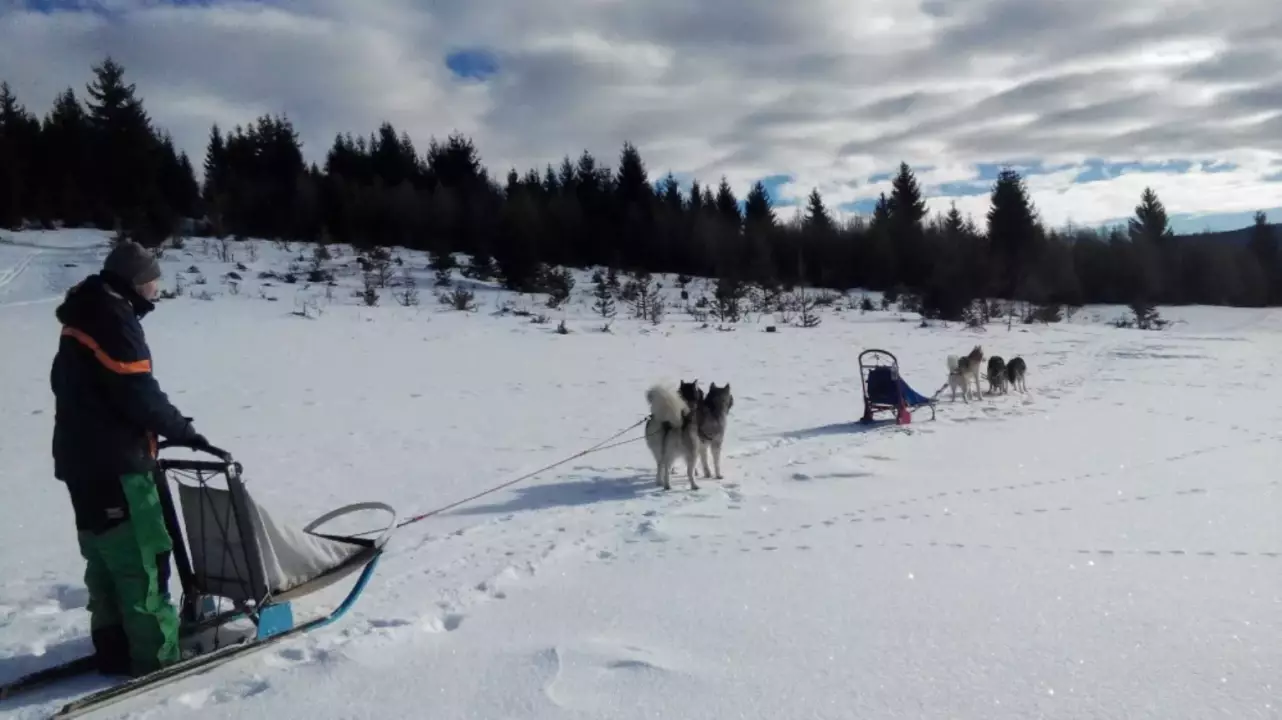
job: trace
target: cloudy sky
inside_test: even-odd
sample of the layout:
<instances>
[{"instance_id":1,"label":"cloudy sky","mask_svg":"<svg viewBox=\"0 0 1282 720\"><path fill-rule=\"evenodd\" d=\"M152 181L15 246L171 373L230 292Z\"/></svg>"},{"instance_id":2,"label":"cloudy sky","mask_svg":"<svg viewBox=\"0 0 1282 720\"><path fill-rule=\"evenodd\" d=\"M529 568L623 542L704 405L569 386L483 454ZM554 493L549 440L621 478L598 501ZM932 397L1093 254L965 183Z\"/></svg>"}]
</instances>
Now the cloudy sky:
<instances>
[{"instance_id":1,"label":"cloudy sky","mask_svg":"<svg viewBox=\"0 0 1282 720\"><path fill-rule=\"evenodd\" d=\"M637 144L655 180L667 172L714 183L723 175L740 191L763 179L780 205L798 201L817 186L834 208L866 212L902 159L917 169L935 211L954 203L982 221L991 180L1003 163L1023 169L1046 222L1092 224L1128 216L1146 184L1156 188L1184 231L1241 227L1258 208L1282 222L1282 1L1264 0L484 0L271 0L264 2L125 0L0 0L0 72L30 109L43 116L58 91L72 85L82 96L92 65L109 53L124 65L155 119L199 162L211 123L229 127L265 113L283 113L295 120L309 160L321 162L336 132L370 133L384 118L412 135L420 147L457 129L472 136L495 175L576 156L585 148L612 165L625 139Z\"/></svg>"}]
</instances>

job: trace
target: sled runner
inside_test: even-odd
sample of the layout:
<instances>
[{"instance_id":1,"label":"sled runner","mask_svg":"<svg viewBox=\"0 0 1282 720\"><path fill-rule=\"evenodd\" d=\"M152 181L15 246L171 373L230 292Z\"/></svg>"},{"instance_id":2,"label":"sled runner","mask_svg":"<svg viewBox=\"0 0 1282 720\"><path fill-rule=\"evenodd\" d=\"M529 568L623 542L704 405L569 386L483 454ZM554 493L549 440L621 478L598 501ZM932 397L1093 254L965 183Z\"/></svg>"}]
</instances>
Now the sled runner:
<instances>
[{"instance_id":1,"label":"sled runner","mask_svg":"<svg viewBox=\"0 0 1282 720\"><path fill-rule=\"evenodd\" d=\"M888 351L879 349L869 349L860 353L859 358L864 404L864 413L860 423L872 423L876 413L893 412L898 425L909 424L914 410L927 406L931 413L931 420L935 419L935 399L924 396L912 389L900 376L896 357Z\"/></svg>"},{"instance_id":2,"label":"sled runner","mask_svg":"<svg viewBox=\"0 0 1282 720\"><path fill-rule=\"evenodd\" d=\"M185 656L193 643L211 635L194 654L173 665L74 700L52 717L71 718L146 692L162 684L203 672L276 642L323 627L342 617L359 598L374 570L397 521L394 509L381 502L351 504L327 513L300 529L277 523L250 495L243 481L241 464L217 448L202 448L219 460L159 459L154 475L167 528L174 542L173 558L183 591L178 605ZM330 613L296 625L291 601L329 586L359 570L360 574L345 599ZM92 658L81 658L31 674L0 688L0 700L95 670ZM378 536L372 539L322 533L317 528L339 517L362 510L385 510L392 518ZM222 644L219 637L226 624L248 619L253 629ZM178 487L178 505L168 483L172 478Z\"/></svg>"}]
</instances>

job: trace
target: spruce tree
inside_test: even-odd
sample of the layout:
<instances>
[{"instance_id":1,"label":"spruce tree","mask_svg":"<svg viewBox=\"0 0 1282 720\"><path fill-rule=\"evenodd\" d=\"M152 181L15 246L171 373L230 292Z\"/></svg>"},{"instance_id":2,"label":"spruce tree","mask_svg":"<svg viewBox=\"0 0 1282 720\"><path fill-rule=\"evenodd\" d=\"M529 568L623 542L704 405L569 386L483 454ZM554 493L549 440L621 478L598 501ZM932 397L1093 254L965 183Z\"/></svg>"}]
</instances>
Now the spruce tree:
<instances>
[{"instance_id":1,"label":"spruce tree","mask_svg":"<svg viewBox=\"0 0 1282 720\"><path fill-rule=\"evenodd\" d=\"M1146 186L1141 195L1141 203L1135 207L1135 216L1128 221L1128 234L1132 242L1147 242L1156 246L1174 236L1169 224L1169 219L1166 209L1154 190Z\"/></svg>"},{"instance_id":2,"label":"spruce tree","mask_svg":"<svg viewBox=\"0 0 1282 720\"><path fill-rule=\"evenodd\" d=\"M653 191L648 178L648 172L638 150L630 143L625 143L620 155L619 165L614 188L619 208L634 206L639 210L648 205L653 196Z\"/></svg>"},{"instance_id":3,"label":"spruce tree","mask_svg":"<svg viewBox=\"0 0 1282 720\"><path fill-rule=\"evenodd\" d=\"M158 156L158 188L166 204L175 217L188 218L195 216L200 194L199 187L190 162L185 153L177 152L170 136L166 132L162 137L157 148Z\"/></svg>"},{"instance_id":4,"label":"spruce tree","mask_svg":"<svg viewBox=\"0 0 1282 720\"><path fill-rule=\"evenodd\" d=\"M1248 245L1252 252L1263 267L1270 268L1277 266L1278 256L1278 240L1273 226L1269 223L1266 213L1262 211L1257 211L1254 216L1254 220Z\"/></svg>"},{"instance_id":5,"label":"spruce tree","mask_svg":"<svg viewBox=\"0 0 1282 720\"><path fill-rule=\"evenodd\" d=\"M950 321L961 320L974 300L974 288L967 275L967 247L961 234L960 213L955 218L950 216L948 223L950 237L939 244L934 260L930 279L921 287L922 313L926 318ZM978 326L979 316L972 316Z\"/></svg>"},{"instance_id":6,"label":"spruce tree","mask_svg":"<svg viewBox=\"0 0 1282 720\"><path fill-rule=\"evenodd\" d=\"M956 206L955 202L952 204L948 213L945 217L943 229L945 238L948 242L960 243L964 240L966 233L966 229L965 220Z\"/></svg>"},{"instance_id":7,"label":"spruce tree","mask_svg":"<svg viewBox=\"0 0 1282 720\"><path fill-rule=\"evenodd\" d=\"M901 163L899 172L892 184L892 191L889 201L889 233L902 282L911 288L921 288L931 277L931 255L926 247L926 236L924 223L928 210L922 197L920 187L910 167L905 163Z\"/></svg>"},{"instance_id":8,"label":"spruce tree","mask_svg":"<svg viewBox=\"0 0 1282 720\"><path fill-rule=\"evenodd\" d=\"M40 139L38 121L19 103L8 83L0 82L0 227L19 229L24 219L34 218L35 194L31 191L36 185L37 160L35 151Z\"/></svg>"},{"instance_id":9,"label":"spruce tree","mask_svg":"<svg viewBox=\"0 0 1282 720\"><path fill-rule=\"evenodd\" d=\"M625 143L620 155L619 165L614 185L615 222L621 231L617 239L617 252L627 267L638 267L651 264L655 254L653 244L654 228L653 205L654 194L648 178L648 172L638 150L630 143Z\"/></svg>"},{"instance_id":10,"label":"spruce tree","mask_svg":"<svg viewBox=\"0 0 1282 720\"><path fill-rule=\"evenodd\" d=\"M156 191L159 155L155 150L157 141L147 114L133 84L125 83L124 68L111 57L107 58L93 68L94 80L88 87L89 100L87 104L92 137L92 154L95 173L93 191L99 202L95 219L99 227L112 227L118 220L128 232L140 231L145 224L149 202ZM154 242L153 236L139 239Z\"/></svg>"},{"instance_id":11,"label":"spruce tree","mask_svg":"<svg viewBox=\"0 0 1282 720\"><path fill-rule=\"evenodd\" d=\"M799 271L803 274L798 277L798 283L819 287L824 286L827 275L834 270L824 264L824 257L836 245L833 241L836 234L835 222L816 187L809 195L802 227L801 257L799 263Z\"/></svg>"},{"instance_id":12,"label":"spruce tree","mask_svg":"<svg viewBox=\"0 0 1282 720\"><path fill-rule=\"evenodd\" d=\"M449 286L451 282L452 271L456 268L457 264L453 255L448 252L431 252L428 266L434 273L436 286L441 287Z\"/></svg>"},{"instance_id":13,"label":"spruce tree","mask_svg":"<svg viewBox=\"0 0 1282 720\"><path fill-rule=\"evenodd\" d=\"M220 198L226 190L230 180L229 173L227 149L219 126L215 123L211 129L203 165L204 176L201 196L207 208L213 213L220 205Z\"/></svg>"},{"instance_id":14,"label":"spruce tree","mask_svg":"<svg viewBox=\"0 0 1282 720\"><path fill-rule=\"evenodd\" d=\"M655 266L669 269L686 266L690 248L687 241L686 222L684 210L684 202L678 182L670 171L660 182L656 191L654 240L651 261Z\"/></svg>"},{"instance_id":15,"label":"spruce tree","mask_svg":"<svg viewBox=\"0 0 1282 720\"><path fill-rule=\"evenodd\" d=\"M1142 193L1140 202L1135 208L1135 215L1128 220L1128 235L1131 241L1132 261L1130 281L1134 291L1133 300L1150 303L1173 299L1166 282L1167 277L1174 279L1177 275L1169 250L1169 241L1173 236L1166 209L1152 188L1146 187Z\"/></svg>"},{"instance_id":16,"label":"spruce tree","mask_svg":"<svg viewBox=\"0 0 1282 720\"><path fill-rule=\"evenodd\" d=\"M617 312L614 295L604 274L598 270L593 276L594 287L593 292L594 301L593 306L594 311L604 319L609 320L615 317Z\"/></svg>"},{"instance_id":17,"label":"spruce tree","mask_svg":"<svg viewBox=\"0 0 1282 720\"><path fill-rule=\"evenodd\" d=\"M533 290L540 257L539 249L537 245L541 218L533 193L533 189L524 185L520 180L510 182L500 221L499 237L495 247L495 256L498 272L507 288L524 292Z\"/></svg>"},{"instance_id":18,"label":"spruce tree","mask_svg":"<svg viewBox=\"0 0 1282 720\"><path fill-rule=\"evenodd\" d=\"M759 181L753 185L745 199L744 210L744 250L747 256L745 263L748 277L766 287L774 287L779 279L775 263L773 243L776 235L777 223L771 198L763 183Z\"/></svg>"},{"instance_id":19,"label":"spruce tree","mask_svg":"<svg viewBox=\"0 0 1282 720\"><path fill-rule=\"evenodd\" d=\"M90 193L86 183L90 171L88 118L73 90L69 88L58 96L50 113L46 116L41 133L46 165L45 190L50 198L53 213L69 227L79 227L90 218L89 198Z\"/></svg>"},{"instance_id":20,"label":"spruce tree","mask_svg":"<svg viewBox=\"0 0 1282 720\"><path fill-rule=\"evenodd\" d=\"M862 274L868 287L879 290L889 290L899 285L898 265L896 259L896 250L892 238L890 200L883 191L878 197L865 239L866 250L864 256L866 267Z\"/></svg>"},{"instance_id":21,"label":"spruce tree","mask_svg":"<svg viewBox=\"0 0 1282 720\"><path fill-rule=\"evenodd\" d=\"M1037 225L1036 214L1022 177L1018 172L1010 168L1005 168L1000 171L992 189L990 197L991 206L987 216L990 251L1000 270L998 293L1003 298L1014 299L1018 293L1035 256Z\"/></svg>"},{"instance_id":22,"label":"spruce tree","mask_svg":"<svg viewBox=\"0 0 1282 720\"><path fill-rule=\"evenodd\" d=\"M1268 287L1268 299L1271 304L1282 300L1282 267L1279 263L1279 240L1274 227L1269 224L1267 216L1263 211L1257 211L1254 217L1254 223L1251 229L1248 244L1249 251L1259 265L1262 276Z\"/></svg>"}]
</instances>

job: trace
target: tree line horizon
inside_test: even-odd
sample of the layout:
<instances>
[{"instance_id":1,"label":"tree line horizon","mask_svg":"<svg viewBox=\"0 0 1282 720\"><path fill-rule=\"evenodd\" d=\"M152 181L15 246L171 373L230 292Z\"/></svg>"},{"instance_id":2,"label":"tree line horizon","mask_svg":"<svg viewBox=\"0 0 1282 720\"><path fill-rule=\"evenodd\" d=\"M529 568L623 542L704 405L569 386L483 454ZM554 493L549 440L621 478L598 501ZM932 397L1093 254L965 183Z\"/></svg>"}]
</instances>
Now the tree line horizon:
<instances>
[{"instance_id":1,"label":"tree line horizon","mask_svg":"<svg viewBox=\"0 0 1282 720\"><path fill-rule=\"evenodd\" d=\"M1041 306L1094 304L1282 306L1282 272L1275 229L1259 211L1245 244L1174 233L1159 195L1147 187L1126 225L1050 227L1040 219L1020 172L1005 166L991 183L988 211L979 222L955 208L931 213L912 168L902 162L888 192L881 194L872 213L838 220L815 188L791 220L782 218L761 180L739 199L723 176L715 186L695 179L683 190L671 172L653 181L637 147L625 141L613 168L585 150L578 157L493 177L469 136L456 132L420 151L409 136L386 121L368 136L338 133L321 164L305 162L298 133L288 118L268 114L229 129L211 127L200 181L189 157L153 122L121 65L108 56L93 67L84 102L72 87L62 91L42 119L27 111L6 83L0 83L0 228L97 227L153 247L178 234L346 243L362 249L399 246L440 255L461 253L512 290L535 290L549 267L607 267L626 272L681 274L767 288L806 286L844 291L857 288L915 295L930 316L957 320L976 298L998 298Z\"/></svg>"}]
</instances>

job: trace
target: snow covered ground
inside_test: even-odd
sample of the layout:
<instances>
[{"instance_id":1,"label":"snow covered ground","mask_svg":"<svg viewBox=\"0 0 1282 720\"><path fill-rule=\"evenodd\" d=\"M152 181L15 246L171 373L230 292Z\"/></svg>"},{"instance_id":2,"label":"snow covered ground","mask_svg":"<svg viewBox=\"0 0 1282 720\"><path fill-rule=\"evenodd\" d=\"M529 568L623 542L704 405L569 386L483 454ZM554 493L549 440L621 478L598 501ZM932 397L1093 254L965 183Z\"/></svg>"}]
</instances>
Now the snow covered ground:
<instances>
[{"instance_id":1,"label":"snow covered ground","mask_svg":"<svg viewBox=\"0 0 1282 720\"><path fill-rule=\"evenodd\" d=\"M692 494L679 463L670 493L654 488L652 460L640 442L581 457L540 476L399 531L362 601L340 624L106 710L99 717L444 718L1282 718L1282 524L1278 523L1282 312L1205 308L1162 309L1180 323L1161 333L1110 328L1121 308L1089 308L1062 325L920 328L912 315L826 308L821 327L764 332L768 317L719 333L674 310L658 327L619 317L606 335L591 314L590 281L581 275L567 310L547 310L540 299L481 289L476 313L455 312L435 302L428 271L419 272L422 305L400 308L388 294L372 309L351 295L360 282L350 250L332 264L345 269L328 301L323 288L256 279L265 269L283 273L300 248L239 247L232 263L196 239L165 257L168 284L184 269L184 296L163 302L145 322L161 383L206 436L236 453L261 504L298 525L341 504L382 499L407 516L433 509L573 454L642 419L648 385L685 379L732 384L735 400L722 481L708 479ZM0 681L87 652L87 614L69 502L51 473L52 399L47 379L58 328L51 312L64 289L97 267L106 251L101 233L0 233L0 494ZM945 357L978 344L990 354L1027 358L1029 392L953 404L945 390L936 420L868 430L860 425L859 350L877 346L897 353L905 379L926 395L945 382ZM86 680L0 704L3 717L38 718L102 681ZM319 612L346 592L346 584L298 602L298 614ZM498 308L505 302L549 315L546 325ZM407 266L423 270L423 258L401 252ZM243 277L234 289L221 279L231 270Z\"/></svg>"}]
</instances>

